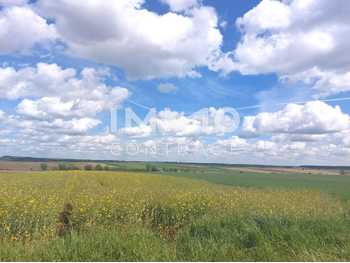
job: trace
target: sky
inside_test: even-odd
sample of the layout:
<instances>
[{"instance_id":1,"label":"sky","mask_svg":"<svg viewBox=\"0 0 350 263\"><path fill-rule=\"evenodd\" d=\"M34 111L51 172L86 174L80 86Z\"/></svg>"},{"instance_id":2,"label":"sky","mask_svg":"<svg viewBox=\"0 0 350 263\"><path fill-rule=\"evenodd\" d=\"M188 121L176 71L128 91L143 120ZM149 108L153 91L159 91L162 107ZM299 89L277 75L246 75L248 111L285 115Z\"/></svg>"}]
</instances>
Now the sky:
<instances>
[{"instance_id":1,"label":"sky","mask_svg":"<svg viewBox=\"0 0 350 263\"><path fill-rule=\"evenodd\" d=\"M0 155L59 158L234 163L289 165L348 165L350 154L350 58L348 48L350 44L350 2L346 0L234 0L74 0L0 0Z\"/></svg>"}]
</instances>

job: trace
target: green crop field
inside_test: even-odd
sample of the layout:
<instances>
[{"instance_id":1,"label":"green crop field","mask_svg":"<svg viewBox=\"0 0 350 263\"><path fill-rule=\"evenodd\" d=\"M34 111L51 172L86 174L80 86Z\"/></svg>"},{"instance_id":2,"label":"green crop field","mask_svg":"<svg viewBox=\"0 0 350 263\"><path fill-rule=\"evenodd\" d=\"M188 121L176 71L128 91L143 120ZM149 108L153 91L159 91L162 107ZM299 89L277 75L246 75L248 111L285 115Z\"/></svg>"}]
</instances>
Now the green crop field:
<instances>
[{"instance_id":1,"label":"green crop field","mask_svg":"<svg viewBox=\"0 0 350 263\"><path fill-rule=\"evenodd\" d=\"M221 168L217 168L215 169L209 169L204 172L195 172L191 171L176 173L172 175L195 179L205 180L211 183L245 187L282 189L295 189L299 190L306 189L311 189L323 192L328 193L343 200L347 200L350 199L350 176L322 175L312 174L282 173L273 174L263 173L241 172L237 170L232 170Z\"/></svg>"},{"instance_id":2,"label":"green crop field","mask_svg":"<svg viewBox=\"0 0 350 263\"><path fill-rule=\"evenodd\" d=\"M241 173L218 167L198 167L165 165L161 168L178 168L178 172L78 171L59 171L8 173L0 173L0 261L191 261L316 261L350 260L350 206L348 189L350 185L349 177L314 175ZM145 169L145 164L133 165L132 169ZM123 169L129 168L125 163Z\"/></svg>"}]
</instances>

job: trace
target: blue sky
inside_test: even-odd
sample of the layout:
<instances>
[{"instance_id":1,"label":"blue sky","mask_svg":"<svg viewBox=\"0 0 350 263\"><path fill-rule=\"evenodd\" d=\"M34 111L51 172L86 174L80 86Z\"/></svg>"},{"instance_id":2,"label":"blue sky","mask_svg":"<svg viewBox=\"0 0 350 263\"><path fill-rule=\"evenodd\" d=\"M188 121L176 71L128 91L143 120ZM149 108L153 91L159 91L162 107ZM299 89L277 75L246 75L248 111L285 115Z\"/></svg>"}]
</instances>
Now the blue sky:
<instances>
[{"instance_id":1,"label":"blue sky","mask_svg":"<svg viewBox=\"0 0 350 263\"><path fill-rule=\"evenodd\" d=\"M4 26L0 34L0 155L27 155L45 157L58 157L171 161L176 160L206 162L291 164L345 164L350 154L350 99L350 62L344 49L349 43L350 21L343 12L350 9L350 5L343 1L309 0L276 1L170 0L75 1L74 3L67 0L52 1L0 0L0 21ZM153 107L157 113L146 123L134 123L133 127L125 127L125 108L131 108L142 120ZM228 107L236 109L239 115L239 126L228 130L225 124L238 121L224 111ZM111 133L109 129L111 116L118 107L118 131ZM204 128L201 119L192 114L209 108L209 121ZM127 148L129 143L137 144L140 152L128 155ZM203 148L216 149L216 154L203 153ZM153 148L161 148L157 154L144 153ZM172 148L171 153L163 154L164 146ZM116 144L124 150L119 154L115 154ZM179 154L179 144L186 149Z\"/></svg>"}]
</instances>

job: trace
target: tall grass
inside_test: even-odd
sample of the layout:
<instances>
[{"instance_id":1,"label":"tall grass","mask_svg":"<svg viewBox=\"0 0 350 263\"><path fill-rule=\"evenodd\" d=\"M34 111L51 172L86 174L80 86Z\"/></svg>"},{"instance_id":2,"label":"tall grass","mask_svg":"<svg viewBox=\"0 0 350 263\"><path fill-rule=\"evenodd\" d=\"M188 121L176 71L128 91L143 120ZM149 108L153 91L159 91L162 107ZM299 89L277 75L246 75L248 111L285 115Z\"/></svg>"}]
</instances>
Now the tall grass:
<instances>
[{"instance_id":1,"label":"tall grass","mask_svg":"<svg viewBox=\"0 0 350 263\"><path fill-rule=\"evenodd\" d=\"M0 250L0 261L7 261L142 261L315 261L337 261L350 259L350 251L349 222L341 220L336 222L330 220L316 219L290 219L285 217L243 216L232 215L219 218L206 217L193 222L181 229L175 240L166 240L149 228L138 225L128 225L112 227L96 227L86 232L73 234L64 238L54 238L48 242L40 240L34 240L28 243L1 243Z\"/></svg>"}]
</instances>

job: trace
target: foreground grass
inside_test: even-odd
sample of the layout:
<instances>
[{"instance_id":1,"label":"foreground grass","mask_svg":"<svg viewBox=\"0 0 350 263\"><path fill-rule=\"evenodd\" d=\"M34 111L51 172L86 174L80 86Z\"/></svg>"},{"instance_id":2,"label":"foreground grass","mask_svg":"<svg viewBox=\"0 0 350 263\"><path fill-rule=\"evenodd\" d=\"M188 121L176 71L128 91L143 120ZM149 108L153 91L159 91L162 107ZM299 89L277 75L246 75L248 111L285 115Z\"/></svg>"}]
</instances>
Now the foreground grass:
<instances>
[{"instance_id":1,"label":"foreground grass","mask_svg":"<svg viewBox=\"0 0 350 263\"><path fill-rule=\"evenodd\" d=\"M212 184L204 181L171 176L136 173L90 172L53 172L14 174L0 174L0 184L7 186L0 190L0 261L184 261L210 261L225 260L252 261L256 260L273 261L299 261L312 260L327 261L350 260L350 237L349 204L319 192L306 190L301 191L241 188ZM70 218L73 230L71 234L63 238L57 237L57 216L66 202L73 204L73 212Z\"/></svg>"},{"instance_id":2,"label":"foreground grass","mask_svg":"<svg viewBox=\"0 0 350 263\"><path fill-rule=\"evenodd\" d=\"M64 238L58 238L45 242L38 240L27 243L2 243L0 247L0 261L7 261L315 261L341 261L350 259L350 245L349 229L350 225L348 221L312 220L302 219L296 220L280 217L242 216L233 215L220 218L214 218L206 217L198 221L193 222L180 231L174 240L168 240L161 237L157 232L143 226L127 225L110 228L94 228L87 232L78 234L74 232L71 236Z\"/></svg>"}]
</instances>

